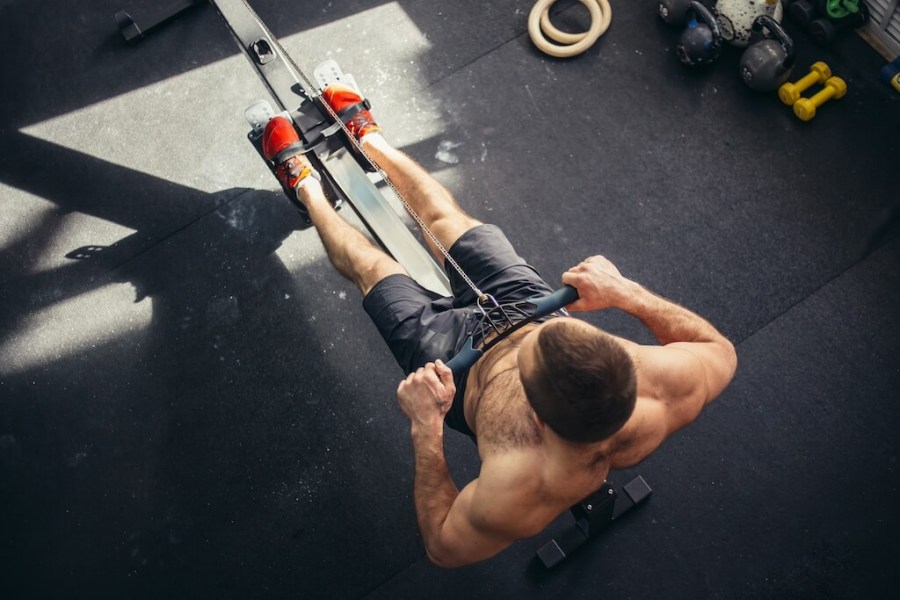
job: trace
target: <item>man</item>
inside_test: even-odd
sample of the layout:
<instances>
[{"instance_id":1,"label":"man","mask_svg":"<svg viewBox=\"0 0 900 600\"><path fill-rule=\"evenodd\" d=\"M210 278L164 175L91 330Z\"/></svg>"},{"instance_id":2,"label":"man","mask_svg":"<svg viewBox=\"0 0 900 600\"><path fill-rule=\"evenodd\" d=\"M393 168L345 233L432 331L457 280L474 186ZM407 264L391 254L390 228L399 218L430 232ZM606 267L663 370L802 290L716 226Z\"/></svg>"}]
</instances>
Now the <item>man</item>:
<instances>
[{"instance_id":1,"label":"man","mask_svg":"<svg viewBox=\"0 0 900 600\"><path fill-rule=\"evenodd\" d=\"M521 328L496 344L467 372L455 377L443 362L453 356L474 327L476 295L454 269L447 269L455 297L446 299L417 285L396 262L335 213L307 159L291 148L299 139L289 120L277 116L265 127L263 147L287 193L305 208L336 270L356 284L364 298L363 305L408 376L396 391L401 409L409 417L415 456L414 498L419 525L429 559L445 568L486 560L519 539L535 535L567 509L601 487L610 469L631 467L644 459L675 431L695 420L705 405L718 396L732 379L737 361L733 345L704 319L655 295L622 275L608 259L594 255L562 275L562 282L576 287L580 298L568 308L579 312L618 307L641 320L659 340L659 346L644 346L606 333L578 319L549 317ZM461 210L449 192L406 155L387 144L369 110L361 110L350 119L347 127L463 270L480 289L504 303L546 294L553 290L514 250L498 228L482 224ZM444 423L475 438L482 463L479 477L459 491L450 477L443 451ZM362 101L355 91L331 85L323 96L337 113ZM444 255L429 241L436 258L443 263Z\"/></svg>"}]
</instances>

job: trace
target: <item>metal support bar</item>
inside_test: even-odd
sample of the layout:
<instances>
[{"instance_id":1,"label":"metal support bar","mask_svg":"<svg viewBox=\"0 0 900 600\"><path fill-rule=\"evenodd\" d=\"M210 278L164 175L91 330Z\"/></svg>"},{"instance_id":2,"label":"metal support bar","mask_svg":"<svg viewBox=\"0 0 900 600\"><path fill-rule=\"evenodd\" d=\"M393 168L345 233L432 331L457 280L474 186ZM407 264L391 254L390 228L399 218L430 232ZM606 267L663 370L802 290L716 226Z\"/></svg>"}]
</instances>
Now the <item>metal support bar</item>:
<instances>
[{"instance_id":1,"label":"metal support bar","mask_svg":"<svg viewBox=\"0 0 900 600\"><path fill-rule=\"evenodd\" d=\"M158 7L149 15L136 20L125 9L115 13L115 19L120 31L127 42L131 44L140 40L150 31L172 20L193 7L206 2L203 0L180 0L174 4L160 8Z\"/></svg>"}]
</instances>

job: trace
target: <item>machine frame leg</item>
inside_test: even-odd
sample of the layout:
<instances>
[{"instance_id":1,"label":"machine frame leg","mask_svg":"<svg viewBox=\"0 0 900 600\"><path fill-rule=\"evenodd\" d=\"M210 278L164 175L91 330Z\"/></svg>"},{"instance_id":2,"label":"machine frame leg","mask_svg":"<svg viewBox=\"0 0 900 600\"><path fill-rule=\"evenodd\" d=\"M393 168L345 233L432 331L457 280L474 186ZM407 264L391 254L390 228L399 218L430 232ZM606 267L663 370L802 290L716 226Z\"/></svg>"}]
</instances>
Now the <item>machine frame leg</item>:
<instances>
[{"instance_id":1,"label":"machine frame leg","mask_svg":"<svg viewBox=\"0 0 900 600\"><path fill-rule=\"evenodd\" d=\"M115 14L115 19L124 38L130 45L139 41L150 31L174 19L190 9L202 4L207 4L206 0L179 0L175 3L167 6L158 7L148 15L135 20L127 10L121 10Z\"/></svg>"},{"instance_id":2,"label":"machine frame leg","mask_svg":"<svg viewBox=\"0 0 900 600\"><path fill-rule=\"evenodd\" d=\"M570 509L576 521L573 526L537 550L537 556L547 569L554 567L590 539L598 536L617 519L648 498L653 491L642 476L638 476L619 490L608 481L596 492Z\"/></svg>"}]
</instances>

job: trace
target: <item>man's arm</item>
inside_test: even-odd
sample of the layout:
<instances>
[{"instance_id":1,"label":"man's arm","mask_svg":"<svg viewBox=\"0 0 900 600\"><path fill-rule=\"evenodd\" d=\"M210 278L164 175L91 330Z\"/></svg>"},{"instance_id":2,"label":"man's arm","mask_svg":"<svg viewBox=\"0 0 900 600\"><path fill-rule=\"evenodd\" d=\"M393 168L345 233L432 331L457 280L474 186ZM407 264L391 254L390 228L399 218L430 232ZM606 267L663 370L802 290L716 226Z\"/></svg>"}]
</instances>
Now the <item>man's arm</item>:
<instances>
[{"instance_id":1,"label":"man's arm","mask_svg":"<svg viewBox=\"0 0 900 600\"><path fill-rule=\"evenodd\" d=\"M521 537L515 527L509 527L508 514L491 515L489 510L478 510L475 505L501 507L504 502L479 502L479 479L472 481L459 493L451 478L443 450L443 417L450 408L455 392L451 370L439 361L419 369L400 384L397 394L401 408L410 419L415 462L414 499L419 527L429 560L440 566L455 567L476 562L493 556Z\"/></svg>"},{"instance_id":2,"label":"man's arm","mask_svg":"<svg viewBox=\"0 0 900 600\"><path fill-rule=\"evenodd\" d=\"M654 335L670 356L673 361L678 360L671 356L675 351L689 354L698 362L701 372L697 372L697 384L704 384L698 390L702 406L719 396L732 379L736 369L737 359L733 345L707 321L689 310L656 295L632 281L632 292L619 308L638 318ZM696 370L687 365L682 365L688 372ZM672 364L670 371L677 371L678 364ZM665 378L666 371L661 371L658 376ZM661 360L665 363L665 357L653 356ZM685 363L684 356L678 363Z\"/></svg>"},{"instance_id":3,"label":"man's arm","mask_svg":"<svg viewBox=\"0 0 900 600\"><path fill-rule=\"evenodd\" d=\"M572 310L584 311L608 308L618 308L636 317L643 322L663 346L691 353L700 361L703 366L707 391L706 401L713 399L724 389L733 377L737 361L733 345L706 320L692 312L674 303L659 297L635 282L625 278L609 260L601 256L595 256L587 259L563 275L563 282L577 288L580 299L568 307Z\"/></svg>"},{"instance_id":4,"label":"man's arm","mask_svg":"<svg viewBox=\"0 0 900 600\"><path fill-rule=\"evenodd\" d=\"M639 346L623 339L623 344L636 356L642 382L649 387L649 396L661 402L648 405L639 403L630 425L639 430L644 442L633 454L642 459L674 431L695 420L704 406L718 396L733 378L737 362L734 346L706 320L686 309L656 295L634 282L623 277L612 263L603 257L595 255L563 274L563 282L577 287L580 299L568 308L572 310L596 310L606 308L618 308L640 319L661 343L660 347Z\"/></svg>"}]
</instances>

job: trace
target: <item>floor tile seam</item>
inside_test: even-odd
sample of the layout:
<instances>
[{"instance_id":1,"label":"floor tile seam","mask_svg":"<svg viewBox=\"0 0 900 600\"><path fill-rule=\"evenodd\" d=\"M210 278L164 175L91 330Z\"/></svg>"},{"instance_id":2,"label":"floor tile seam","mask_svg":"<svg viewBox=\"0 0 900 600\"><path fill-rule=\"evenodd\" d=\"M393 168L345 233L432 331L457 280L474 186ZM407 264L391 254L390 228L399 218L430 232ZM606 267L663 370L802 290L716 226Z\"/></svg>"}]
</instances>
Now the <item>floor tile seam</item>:
<instances>
[{"instance_id":1,"label":"floor tile seam","mask_svg":"<svg viewBox=\"0 0 900 600\"><path fill-rule=\"evenodd\" d=\"M422 556L384 578L379 582L373 585L359 597L361 598L369 598L374 593L390 582L395 580L427 560L427 556L423 555Z\"/></svg>"},{"instance_id":2,"label":"floor tile seam","mask_svg":"<svg viewBox=\"0 0 900 600\"><path fill-rule=\"evenodd\" d=\"M747 342L768 328L774 323L827 288L833 283L845 275L852 270L861 265L872 256L900 237L900 235L896 235L888 238L868 252L864 254L844 268L804 295L799 299L780 311L767 321L740 339L733 342L736 348Z\"/></svg>"},{"instance_id":3,"label":"floor tile seam","mask_svg":"<svg viewBox=\"0 0 900 600\"><path fill-rule=\"evenodd\" d=\"M517 40L527 33L528 30L516 33L513 37L502 41L466 62L458 66L450 72L424 85L419 91L424 91L434 87L449 78L465 70L470 66L508 44Z\"/></svg>"},{"instance_id":4,"label":"floor tile seam","mask_svg":"<svg viewBox=\"0 0 900 600\"><path fill-rule=\"evenodd\" d=\"M516 30L515 34L511 37L498 43L494 46L468 61L460 65L452 71L428 83L417 91L424 91L430 89L448 78L457 74L478 61L497 50L529 34L527 26L527 16L526 19L526 27ZM578 1L554 14L555 15L564 14L577 8Z\"/></svg>"},{"instance_id":5,"label":"floor tile seam","mask_svg":"<svg viewBox=\"0 0 900 600\"><path fill-rule=\"evenodd\" d=\"M215 213L224 207L229 205L252 190L248 188L233 197L205 212L181 226L164 235L154 242L136 253L122 260L121 262L110 267L110 272L114 272L144 255L151 250L155 248L204 219Z\"/></svg>"}]
</instances>

